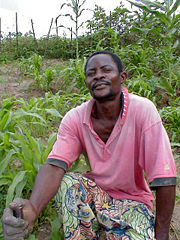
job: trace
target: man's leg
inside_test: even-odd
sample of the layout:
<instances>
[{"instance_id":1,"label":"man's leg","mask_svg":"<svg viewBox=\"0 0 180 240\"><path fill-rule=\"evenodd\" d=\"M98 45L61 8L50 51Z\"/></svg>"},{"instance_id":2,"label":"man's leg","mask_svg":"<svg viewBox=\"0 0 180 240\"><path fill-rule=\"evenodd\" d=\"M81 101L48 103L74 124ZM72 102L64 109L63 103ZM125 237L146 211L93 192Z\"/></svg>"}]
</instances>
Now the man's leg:
<instances>
[{"instance_id":1,"label":"man's leg","mask_svg":"<svg viewBox=\"0 0 180 240\"><path fill-rule=\"evenodd\" d=\"M154 217L151 211L142 203L130 200L117 200L112 198L109 202L103 205L102 205L101 209L98 209L97 214L97 218L100 224L104 226L106 233L107 239L111 240L116 239L121 239L126 240L124 239L142 240L140 239L147 240L154 239Z\"/></svg>"},{"instance_id":2,"label":"man's leg","mask_svg":"<svg viewBox=\"0 0 180 240\"><path fill-rule=\"evenodd\" d=\"M147 239L145 240L153 239L154 229L154 217L153 215L144 204L135 201L127 200L116 200L111 197L91 180L86 178L79 174L75 173L67 173L64 177L60 189L56 196L56 205L63 218L63 222L65 239L97 239L98 224L97 221L102 225L105 230L107 239L109 240L128 239Z\"/></svg>"},{"instance_id":3,"label":"man's leg","mask_svg":"<svg viewBox=\"0 0 180 240\"><path fill-rule=\"evenodd\" d=\"M79 174L75 173L66 173L63 179L59 190L55 198L58 210L62 216L63 220L63 226L65 239L89 239L87 240L93 239L97 239L98 233L98 223L95 215L93 211L94 207L94 201L101 203L102 201L106 201L106 198L110 198L107 194L91 180L86 178Z\"/></svg>"}]
</instances>

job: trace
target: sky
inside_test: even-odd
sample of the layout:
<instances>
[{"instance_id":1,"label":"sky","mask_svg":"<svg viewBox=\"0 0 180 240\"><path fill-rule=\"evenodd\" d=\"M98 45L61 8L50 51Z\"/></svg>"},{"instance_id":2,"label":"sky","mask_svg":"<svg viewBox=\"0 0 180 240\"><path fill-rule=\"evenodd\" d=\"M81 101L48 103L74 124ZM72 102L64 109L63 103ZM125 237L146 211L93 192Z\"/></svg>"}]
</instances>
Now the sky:
<instances>
[{"instance_id":1,"label":"sky","mask_svg":"<svg viewBox=\"0 0 180 240\"><path fill-rule=\"evenodd\" d=\"M36 37L41 37L47 35L50 25L52 17L55 19L59 14L68 13L70 10L70 8L65 7L60 11L60 6L65 2L69 2L66 0L0 0L0 9L1 27L2 35L6 37L9 32L16 32L16 26L15 21L16 17L15 13L18 12L18 31L23 33L23 34L27 32L32 31L31 22L31 18L33 21ZM106 10L106 14L107 14L118 6L120 5L120 0L86 0L85 8L94 9L95 4L102 7ZM71 22L68 17L60 17L58 23L60 25L65 25L68 27L73 27ZM84 21L89 19L93 16L92 11L84 11L81 16L81 20ZM63 31L67 37L70 37L70 32L60 27L59 31L59 35L63 37ZM51 34L55 34L55 22L53 22ZM130 3L128 6L127 0L123 0L123 5L124 3L126 7L130 7ZM80 33L85 32L85 28L86 27L82 28Z\"/></svg>"}]
</instances>

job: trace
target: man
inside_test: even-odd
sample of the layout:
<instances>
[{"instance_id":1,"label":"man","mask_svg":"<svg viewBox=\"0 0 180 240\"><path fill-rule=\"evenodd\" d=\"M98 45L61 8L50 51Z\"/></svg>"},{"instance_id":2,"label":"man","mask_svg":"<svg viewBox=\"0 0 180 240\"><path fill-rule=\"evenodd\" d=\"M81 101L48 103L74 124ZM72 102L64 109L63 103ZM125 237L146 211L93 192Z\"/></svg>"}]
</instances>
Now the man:
<instances>
[{"instance_id":1,"label":"man","mask_svg":"<svg viewBox=\"0 0 180 240\"><path fill-rule=\"evenodd\" d=\"M154 231L156 240L168 240L169 227L174 205L175 198L176 170L168 138L159 115L153 103L147 99L128 93L127 89L121 89L121 84L126 80L126 73L122 71L122 63L118 56L108 51L94 52L88 59L85 68L86 84L93 98L89 101L68 112L61 122L56 141L46 163L42 167L37 176L30 200L15 199L4 212L2 220L5 240L20 239L28 234L39 214L55 194L57 207L63 218L65 239L98 239L97 221L105 231L106 239L154 239ZM87 153L92 170L81 175L76 173L65 173L82 152ZM156 211L155 222L152 210L152 204L153 196L145 179L144 172L151 188L156 189ZM13 217L13 211L17 212L18 208L23 206L23 220Z\"/></svg>"}]
</instances>

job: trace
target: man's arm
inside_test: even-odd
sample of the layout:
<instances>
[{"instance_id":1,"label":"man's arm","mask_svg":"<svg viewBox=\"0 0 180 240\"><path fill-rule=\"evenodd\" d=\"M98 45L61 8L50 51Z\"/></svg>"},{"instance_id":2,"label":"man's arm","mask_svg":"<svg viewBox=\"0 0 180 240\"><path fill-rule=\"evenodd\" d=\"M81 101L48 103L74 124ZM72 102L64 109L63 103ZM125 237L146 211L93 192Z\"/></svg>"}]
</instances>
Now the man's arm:
<instances>
[{"instance_id":1,"label":"man's arm","mask_svg":"<svg viewBox=\"0 0 180 240\"><path fill-rule=\"evenodd\" d=\"M156 210L155 229L155 238L158 240L168 240L169 238L169 231L170 223L174 207L175 199L175 186L161 186L156 188Z\"/></svg>"},{"instance_id":2,"label":"man's arm","mask_svg":"<svg viewBox=\"0 0 180 240\"><path fill-rule=\"evenodd\" d=\"M55 195L58 190L61 181L63 177L65 172L62 168L48 164L44 164L39 171L35 181L35 184L31 195L30 200L22 199L16 199L10 204L8 208L4 210L4 213L2 218L3 228L4 239L7 240L13 240L11 239L21 240L28 235L28 232L32 229L37 218L40 213L46 206L51 199ZM17 218L13 216L13 212L18 210L22 207L23 215L23 219Z\"/></svg>"},{"instance_id":3,"label":"man's arm","mask_svg":"<svg viewBox=\"0 0 180 240\"><path fill-rule=\"evenodd\" d=\"M38 215L45 207L48 203L54 196L57 192L60 185L60 183L63 177L65 172L62 168L52 165L48 164L44 164L39 171L35 181L34 187L30 198L30 201L35 208L37 212Z\"/></svg>"}]
</instances>

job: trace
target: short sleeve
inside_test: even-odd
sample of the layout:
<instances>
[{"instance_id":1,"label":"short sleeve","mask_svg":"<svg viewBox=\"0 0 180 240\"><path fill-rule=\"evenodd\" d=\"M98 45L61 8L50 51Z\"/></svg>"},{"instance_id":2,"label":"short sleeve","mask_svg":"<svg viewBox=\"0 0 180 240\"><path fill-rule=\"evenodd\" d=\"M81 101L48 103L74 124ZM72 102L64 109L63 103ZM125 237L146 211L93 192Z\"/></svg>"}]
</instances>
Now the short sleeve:
<instances>
[{"instance_id":1,"label":"short sleeve","mask_svg":"<svg viewBox=\"0 0 180 240\"><path fill-rule=\"evenodd\" d=\"M141 145L140 164L142 166L146 173L147 178L150 183L155 179L171 178L175 178L176 176L176 168L172 153L169 139L166 131L161 121L156 123L155 123L150 127L144 131L141 141Z\"/></svg>"},{"instance_id":2,"label":"short sleeve","mask_svg":"<svg viewBox=\"0 0 180 240\"><path fill-rule=\"evenodd\" d=\"M59 160L64 162L68 165L68 169L74 161L78 158L82 151L82 147L79 136L78 137L78 132L76 124L77 124L77 120L73 114L73 116L69 113L67 113L63 119L60 125L57 136L57 140L53 146L52 150L48 156L48 159Z\"/></svg>"}]
</instances>

